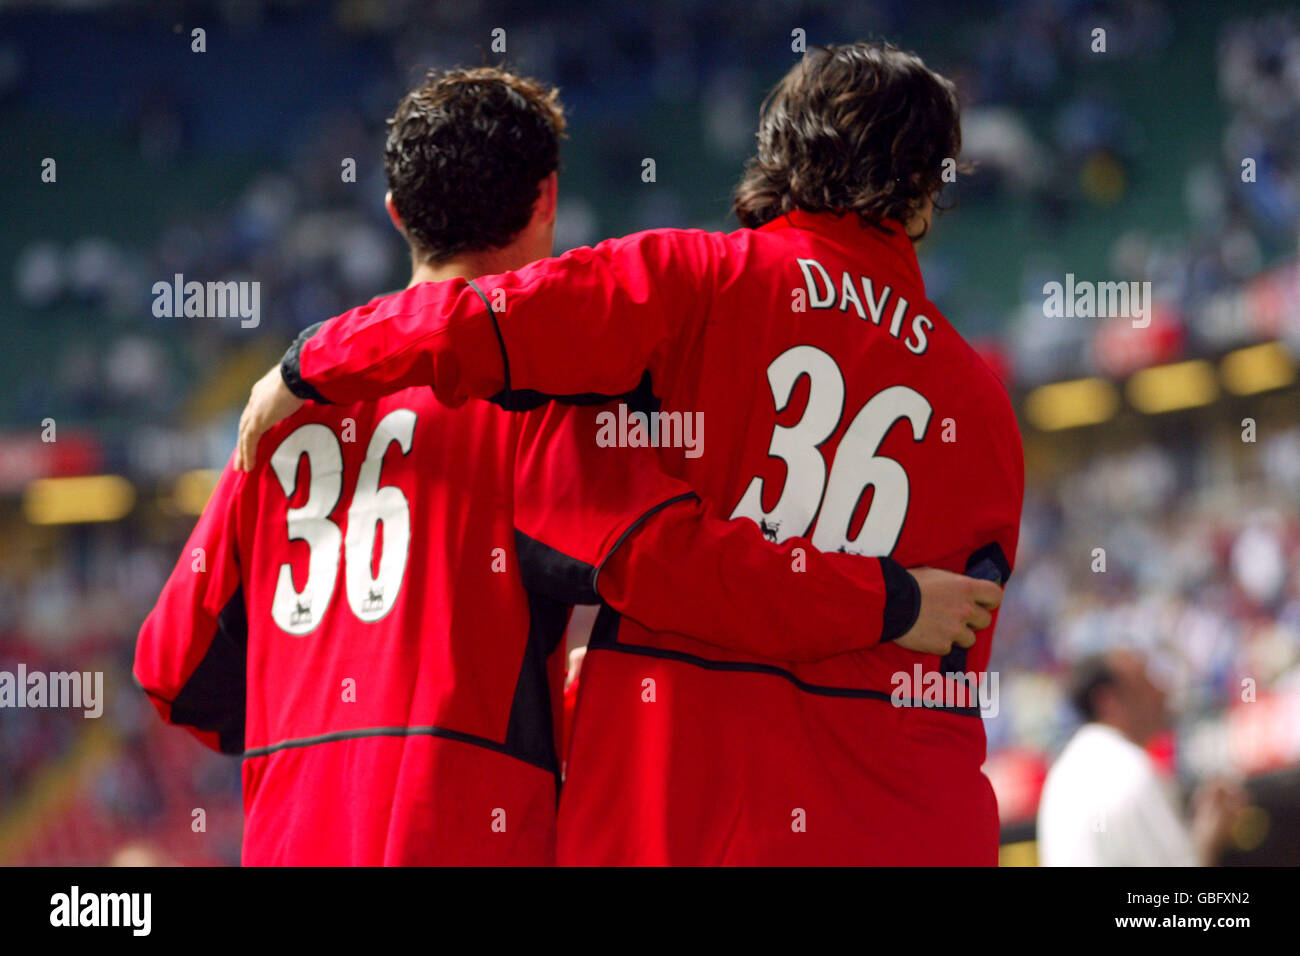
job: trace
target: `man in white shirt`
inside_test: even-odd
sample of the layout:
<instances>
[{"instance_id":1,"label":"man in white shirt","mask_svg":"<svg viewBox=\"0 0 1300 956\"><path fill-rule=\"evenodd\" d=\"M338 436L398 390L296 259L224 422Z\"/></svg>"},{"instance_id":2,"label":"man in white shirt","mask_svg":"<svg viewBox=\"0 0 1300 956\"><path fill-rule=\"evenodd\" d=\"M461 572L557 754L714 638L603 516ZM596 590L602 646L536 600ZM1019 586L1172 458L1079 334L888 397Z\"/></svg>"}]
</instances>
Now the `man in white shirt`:
<instances>
[{"instance_id":1,"label":"man in white shirt","mask_svg":"<svg viewBox=\"0 0 1300 956\"><path fill-rule=\"evenodd\" d=\"M1212 782L1196 794L1190 826L1183 819L1143 745L1168 725L1165 693L1150 680L1143 656L1119 650L1080 663L1072 680L1072 699L1087 720L1067 744L1048 774L1040 801L1037 830L1040 863L1044 866L1185 866L1212 865L1226 841L1231 824L1244 799L1240 789L1221 781Z\"/></svg>"}]
</instances>

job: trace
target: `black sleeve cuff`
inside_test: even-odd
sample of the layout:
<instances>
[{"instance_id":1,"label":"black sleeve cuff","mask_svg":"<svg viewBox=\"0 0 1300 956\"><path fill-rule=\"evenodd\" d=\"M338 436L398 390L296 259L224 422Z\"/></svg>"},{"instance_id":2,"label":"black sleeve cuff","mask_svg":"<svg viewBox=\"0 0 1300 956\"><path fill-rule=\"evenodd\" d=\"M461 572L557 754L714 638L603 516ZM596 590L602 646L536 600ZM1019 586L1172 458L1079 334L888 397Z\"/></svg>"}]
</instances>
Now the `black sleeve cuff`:
<instances>
[{"instance_id":1,"label":"black sleeve cuff","mask_svg":"<svg viewBox=\"0 0 1300 956\"><path fill-rule=\"evenodd\" d=\"M322 321L308 327L301 332L286 352L281 363L282 378L290 391L296 396L300 398L326 404L331 404L316 388L302 378L300 364L300 354L303 346L325 323Z\"/></svg>"},{"instance_id":2,"label":"black sleeve cuff","mask_svg":"<svg viewBox=\"0 0 1300 956\"><path fill-rule=\"evenodd\" d=\"M887 557L879 557L879 561L886 591L886 601L882 619L881 643L893 641L907 633L915 623L919 615L921 600L920 588L914 577L897 562Z\"/></svg>"}]
</instances>

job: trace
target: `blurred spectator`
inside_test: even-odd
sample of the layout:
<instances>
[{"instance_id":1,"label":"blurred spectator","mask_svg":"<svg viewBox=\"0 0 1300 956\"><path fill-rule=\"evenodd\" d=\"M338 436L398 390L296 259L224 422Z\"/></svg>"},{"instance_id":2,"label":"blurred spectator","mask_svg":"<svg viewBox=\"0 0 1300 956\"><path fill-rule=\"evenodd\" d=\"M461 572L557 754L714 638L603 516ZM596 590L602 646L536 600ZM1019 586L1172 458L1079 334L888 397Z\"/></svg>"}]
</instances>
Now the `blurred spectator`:
<instances>
[{"instance_id":1,"label":"blurred spectator","mask_svg":"<svg viewBox=\"0 0 1300 956\"><path fill-rule=\"evenodd\" d=\"M1142 655L1118 650L1080 662L1071 679L1071 696L1086 722L1074 735L1046 776L1038 812L1039 859L1044 866L1211 866L1226 843L1231 824L1244 803L1244 792L1222 781L1211 781L1194 798L1190 824L1182 819L1144 746L1167 726L1169 717L1164 693L1150 678Z\"/></svg>"}]
</instances>

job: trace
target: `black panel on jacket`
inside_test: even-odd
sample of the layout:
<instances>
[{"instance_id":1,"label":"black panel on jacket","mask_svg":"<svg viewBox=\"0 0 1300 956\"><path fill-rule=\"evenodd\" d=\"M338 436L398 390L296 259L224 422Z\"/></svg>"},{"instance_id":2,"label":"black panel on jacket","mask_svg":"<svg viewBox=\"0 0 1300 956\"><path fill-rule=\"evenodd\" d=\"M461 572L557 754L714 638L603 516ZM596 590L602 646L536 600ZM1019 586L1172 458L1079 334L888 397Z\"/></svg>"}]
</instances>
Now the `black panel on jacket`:
<instances>
[{"instance_id":1,"label":"black panel on jacket","mask_svg":"<svg viewBox=\"0 0 1300 956\"><path fill-rule=\"evenodd\" d=\"M561 643L567 624L569 606L554 599L530 593L528 597L530 616L530 628L524 656L512 703L504 744L506 753L556 773L558 786L559 762L555 744L555 732L547 666L548 659Z\"/></svg>"},{"instance_id":2,"label":"black panel on jacket","mask_svg":"<svg viewBox=\"0 0 1300 956\"><path fill-rule=\"evenodd\" d=\"M174 723L218 733L220 749L225 753L240 755L244 749L246 701L246 659L248 635L246 609L241 585L234 593L218 616L216 632L202 660L171 704L171 718Z\"/></svg>"}]
</instances>

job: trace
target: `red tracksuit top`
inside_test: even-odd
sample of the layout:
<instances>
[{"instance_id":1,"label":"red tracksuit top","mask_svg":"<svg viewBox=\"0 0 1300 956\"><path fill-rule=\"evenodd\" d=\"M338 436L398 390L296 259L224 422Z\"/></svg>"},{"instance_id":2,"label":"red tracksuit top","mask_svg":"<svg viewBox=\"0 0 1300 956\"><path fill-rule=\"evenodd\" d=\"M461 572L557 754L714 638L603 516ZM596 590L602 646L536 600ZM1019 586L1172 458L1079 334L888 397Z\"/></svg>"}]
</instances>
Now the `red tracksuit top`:
<instances>
[{"instance_id":1,"label":"red tracksuit top","mask_svg":"<svg viewBox=\"0 0 1300 956\"><path fill-rule=\"evenodd\" d=\"M928 300L912 245L896 223L863 227L855 217L794 212L757 229L724 234L654 229L475 282L429 283L336 318L285 357L285 379L298 394L349 402L420 382L451 403L469 396L616 394L634 386L646 369L665 411L703 412L705 453L694 459L671 447L658 450L665 469L689 482L715 517L751 517L774 542L805 535L818 547L961 571L983 564L1005 581L1014 562L1023 492L1023 462L1018 427L1003 385ZM890 644L824 660L771 661L620 617L615 608L602 611L584 668L560 817L559 862L720 863L996 863L997 805L980 768L986 752L983 725L973 708L890 707L891 693L919 701L934 671L985 674L994 628L980 632L975 647L943 661ZM628 577L599 588L608 603L654 580L672 560L648 553L627 557ZM771 633L782 627L793 598L778 587L755 595ZM794 637L813 647L822 640L818 608L804 605ZM746 582L733 573L717 594L732 597Z\"/></svg>"},{"instance_id":2,"label":"red tracksuit top","mask_svg":"<svg viewBox=\"0 0 1300 956\"><path fill-rule=\"evenodd\" d=\"M567 605L598 600L592 586L599 568L602 587L616 587L627 572L610 554L635 560L642 549L673 555L662 576L631 589L617 604L622 611L761 653L786 651L780 644L764 647L761 606L755 600L716 600L737 567L751 588L794 587L805 601L832 606L824 653L871 645L881 637L881 565L828 554L816 575L791 575L791 547L765 542L749 523L711 519L685 484L664 474L650 450L600 448L594 440L596 408L549 407L513 414L479 401L451 411L426 388L412 388L373 403L307 406L261 439L258 470L246 475L227 468L139 636L134 674L165 718L193 730L207 745L242 755L246 820L243 855L246 864L551 863L555 857L558 715Z\"/></svg>"}]
</instances>

